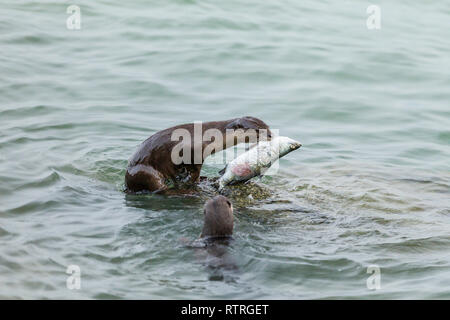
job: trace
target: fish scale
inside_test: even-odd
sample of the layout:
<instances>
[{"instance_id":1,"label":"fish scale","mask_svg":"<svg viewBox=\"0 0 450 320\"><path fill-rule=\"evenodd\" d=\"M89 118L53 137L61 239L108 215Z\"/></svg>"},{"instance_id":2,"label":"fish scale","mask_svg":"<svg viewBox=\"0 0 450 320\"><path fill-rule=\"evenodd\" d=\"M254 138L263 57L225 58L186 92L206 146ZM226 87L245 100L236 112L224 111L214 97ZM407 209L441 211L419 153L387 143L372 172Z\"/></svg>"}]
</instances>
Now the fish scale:
<instances>
[{"instance_id":1,"label":"fish scale","mask_svg":"<svg viewBox=\"0 0 450 320\"><path fill-rule=\"evenodd\" d=\"M224 174L219 179L219 189L222 189L226 185L249 180L252 178L260 175L272 165L275 161L289 153L301 147L300 143L287 137L279 136L267 141L260 141L257 145L246 152L240 155L230 162L224 169L219 172Z\"/></svg>"}]
</instances>

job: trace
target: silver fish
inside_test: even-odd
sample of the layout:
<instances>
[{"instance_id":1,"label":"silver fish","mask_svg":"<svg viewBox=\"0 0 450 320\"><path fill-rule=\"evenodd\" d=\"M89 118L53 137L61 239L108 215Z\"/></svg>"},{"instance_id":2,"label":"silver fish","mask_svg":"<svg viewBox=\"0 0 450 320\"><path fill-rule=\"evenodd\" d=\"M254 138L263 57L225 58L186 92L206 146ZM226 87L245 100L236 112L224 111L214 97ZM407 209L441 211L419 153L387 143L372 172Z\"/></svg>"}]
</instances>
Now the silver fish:
<instances>
[{"instance_id":1,"label":"silver fish","mask_svg":"<svg viewBox=\"0 0 450 320\"><path fill-rule=\"evenodd\" d=\"M287 137L278 136L268 141L261 141L255 146L246 152L243 153L227 164L225 168L220 171L222 175L219 179L219 189L222 189L226 185L246 181L262 174L278 159L295 150L301 147L300 143Z\"/></svg>"}]
</instances>

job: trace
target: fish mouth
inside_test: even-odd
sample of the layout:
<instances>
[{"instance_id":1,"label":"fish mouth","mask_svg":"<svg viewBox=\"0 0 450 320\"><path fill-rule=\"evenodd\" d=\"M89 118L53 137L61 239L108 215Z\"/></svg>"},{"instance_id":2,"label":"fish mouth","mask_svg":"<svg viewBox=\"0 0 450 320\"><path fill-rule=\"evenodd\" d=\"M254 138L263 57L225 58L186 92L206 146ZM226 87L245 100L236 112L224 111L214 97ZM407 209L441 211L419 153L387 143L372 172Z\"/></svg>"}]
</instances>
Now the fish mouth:
<instances>
[{"instance_id":1,"label":"fish mouth","mask_svg":"<svg viewBox=\"0 0 450 320\"><path fill-rule=\"evenodd\" d=\"M296 143L292 143L290 146L290 149L293 150L299 149L302 145L302 144L298 142L294 142Z\"/></svg>"}]
</instances>

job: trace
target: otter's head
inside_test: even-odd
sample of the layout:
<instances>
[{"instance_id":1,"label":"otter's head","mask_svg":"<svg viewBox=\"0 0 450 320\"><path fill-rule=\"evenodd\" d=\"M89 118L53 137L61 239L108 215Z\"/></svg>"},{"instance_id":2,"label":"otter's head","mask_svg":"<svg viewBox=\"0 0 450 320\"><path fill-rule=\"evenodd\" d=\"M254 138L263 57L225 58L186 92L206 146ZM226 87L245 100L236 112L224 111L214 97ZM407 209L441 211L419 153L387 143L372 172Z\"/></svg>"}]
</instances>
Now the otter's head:
<instances>
[{"instance_id":1,"label":"otter's head","mask_svg":"<svg viewBox=\"0 0 450 320\"><path fill-rule=\"evenodd\" d=\"M226 129L231 132L234 131L235 140L235 144L243 142L250 142L254 143L260 140L269 140L272 138L272 134L267 124L261 120L254 117L247 116L231 120L229 124L227 124Z\"/></svg>"},{"instance_id":2,"label":"otter's head","mask_svg":"<svg viewBox=\"0 0 450 320\"><path fill-rule=\"evenodd\" d=\"M231 203L226 197L219 195L210 200L206 202L204 209L204 223L202 232L200 237L224 237L231 236L233 232L233 208Z\"/></svg>"}]
</instances>

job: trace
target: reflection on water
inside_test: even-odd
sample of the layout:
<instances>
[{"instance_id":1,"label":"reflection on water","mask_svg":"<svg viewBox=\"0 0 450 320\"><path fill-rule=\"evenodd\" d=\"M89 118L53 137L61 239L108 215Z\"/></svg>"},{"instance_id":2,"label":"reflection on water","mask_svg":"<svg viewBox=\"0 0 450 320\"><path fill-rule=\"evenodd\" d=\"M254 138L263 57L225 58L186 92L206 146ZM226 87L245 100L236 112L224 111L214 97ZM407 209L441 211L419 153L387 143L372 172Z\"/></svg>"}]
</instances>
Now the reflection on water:
<instances>
[{"instance_id":1,"label":"reflection on water","mask_svg":"<svg viewBox=\"0 0 450 320\"><path fill-rule=\"evenodd\" d=\"M235 282L238 278L239 268L232 253L229 248L233 243L233 238L229 237L227 238L199 239L195 240L191 246L189 246L195 250L195 258L205 267L206 271L209 275L207 280L215 281Z\"/></svg>"}]
</instances>

